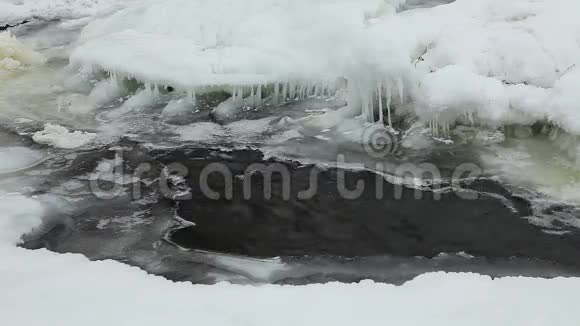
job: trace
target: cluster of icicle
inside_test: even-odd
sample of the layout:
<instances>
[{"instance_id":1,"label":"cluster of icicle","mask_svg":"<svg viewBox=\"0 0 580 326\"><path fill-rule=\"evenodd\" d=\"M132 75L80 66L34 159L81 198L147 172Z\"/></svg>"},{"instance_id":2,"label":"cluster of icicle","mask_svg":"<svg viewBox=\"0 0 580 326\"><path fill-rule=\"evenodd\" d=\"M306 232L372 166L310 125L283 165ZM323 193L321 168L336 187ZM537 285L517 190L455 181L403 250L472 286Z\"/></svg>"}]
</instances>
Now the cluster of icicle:
<instances>
[{"instance_id":1,"label":"cluster of icicle","mask_svg":"<svg viewBox=\"0 0 580 326\"><path fill-rule=\"evenodd\" d=\"M297 82L292 81L280 83L251 85L241 86L232 86L232 101L239 101L245 100L247 105L256 107L261 106L266 97L270 96L271 103L275 105L282 104L288 101L301 100L314 97L331 97L336 95L337 88L335 83L327 83Z\"/></svg>"},{"instance_id":2,"label":"cluster of icicle","mask_svg":"<svg viewBox=\"0 0 580 326\"><path fill-rule=\"evenodd\" d=\"M302 100L307 98L330 97L336 96L337 92L342 88L346 89L347 93L348 105L360 112L364 120L371 123L383 123L391 127L393 126L393 100L396 96L402 105L404 101L404 85L401 79L396 80L392 82L380 82L373 90L361 90L361 86L346 79L342 79L331 83L288 82L263 85L237 86L233 86L231 91L232 95L230 101L239 103L243 101L246 105L255 107L260 106L265 98L263 94L268 93L271 104L278 105L290 101Z\"/></svg>"},{"instance_id":3,"label":"cluster of icicle","mask_svg":"<svg viewBox=\"0 0 580 326\"><path fill-rule=\"evenodd\" d=\"M280 105L293 101L298 101L310 98L331 98L344 91L348 106L367 122L384 124L392 128L394 112L396 105L405 103L405 89L403 80L394 78L374 83L361 83L353 79L340 78L335 80L318 82L304 81L290 81L248 85L230 85L202 86L195 88L177 90L182 92L191 103L196 103L198 95L216 91L224 91L230 93L231 97L225 102L232 107L259 107L263 105ZM143 85L157 95L161 89L169 89L174 88L169 85L148 82ZM109 72L110 79L117 84L122 80L134 80L134 78ZM447 133L450 126L433 121L434 130L442 130ZM370 84L375 86L366 87Z\"/></svg>"}]
</instances>

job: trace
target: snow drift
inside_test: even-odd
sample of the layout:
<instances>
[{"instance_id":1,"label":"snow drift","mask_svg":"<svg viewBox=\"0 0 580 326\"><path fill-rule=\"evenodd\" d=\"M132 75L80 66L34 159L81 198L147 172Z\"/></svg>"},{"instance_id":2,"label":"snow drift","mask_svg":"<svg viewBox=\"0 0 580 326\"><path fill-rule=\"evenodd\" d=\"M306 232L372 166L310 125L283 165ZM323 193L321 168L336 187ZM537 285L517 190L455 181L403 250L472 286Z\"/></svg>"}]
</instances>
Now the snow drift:
<instances>
[{"instance_id":1,"label":"snow drift","mask_svg":"<svg viewBox=\"0 0 580 326\"><path fill-rule=\"evenodd\" d=\"M573 0L462 0L432 8L422 8L397 12L400 1L366 0L362 1L332 0L309 1L257 0L239 2L225 1L148 0L136 6L90 24L83 32L81 41L71 57L73 67L107 71L116 77L130 77L153 85L170 85L189 93L217 86L230 91L234 100L238 94L296 98L328 94L346 86L350 108L355 108L369 122L386 119L380 116L382 111L411 112L445 130L449 125L461 119L494 126L517 123L551 122L571 133L580 134L580 110L576 107L577 88L580 84L580 21L576 18L580 4Z\"/></svg>"}]
</instances>

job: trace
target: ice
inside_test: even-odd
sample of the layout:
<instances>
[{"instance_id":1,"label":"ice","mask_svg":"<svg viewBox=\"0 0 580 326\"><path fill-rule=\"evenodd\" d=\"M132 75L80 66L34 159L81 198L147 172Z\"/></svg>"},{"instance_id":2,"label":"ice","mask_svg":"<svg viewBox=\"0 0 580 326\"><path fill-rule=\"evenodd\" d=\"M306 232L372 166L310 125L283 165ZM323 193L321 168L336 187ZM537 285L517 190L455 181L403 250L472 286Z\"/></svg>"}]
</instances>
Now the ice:
<instances>
[{"instance_id":1,"label":"ice","mask_svg":"<svg viewBox=\"0 0 580 326\"><path fill-rule=\"evenodd\" d=\"M0 147L0 175L14 172L18 171L22 169L28 168L36 164L41 161L45 156L41 153L28 148L20 147Z\"/></svg>"},{"instance_id":2,"label":"ice","mask_svg":"<svg viewBox=\"0 0 580 326\"><path fill-rule=\"evenodd\" d=\"M225 137L226 133L223 127L218 124L211 122L199 122L187 126L179 127L176 131L182 141L209 142L215 141L216 137Z\"/></svg>"},{"instance_id":3,"label":"ice","mask_svg":"<svg viewBox=\"0 0 580 326\"><path fill-rule=\"evenodd\" d=\"M174 132L179 136L179 140L186 141L208 143L215 143L220 140L230 144L249 143L259 141L262 134L274 128L272 125L273 117L256 120L241 120L232 122L222 126L216 123L210 122L200 122L176 128Z\"/></svg>"},{"instance_id":4,"label":"ice","mask_svg":"<svg viewBox=\"0 0 580 326\"><path fill-rule=\"evenodd\" d=\"M41 144L47 144L58 148L67 149L75 149L87 145L95 139L97 135L93 133L78 131L71 132L65 127L48 123L45 126L44 130L36 132L33 136L34 141Z\"/></svg>"},{"instance_id":5,"label":"ice","mask_svg":"<svg viewBox=\"0 0 580 326\"><path fill-rule=\"evenodd\" d=\"M574 0L460 0L430 8L421 8L399 12L394 11L402 2L329 0L318 1L314 7L310 1L253 0L236 3L225 1L146 0L132 8L92 23L84 29L79 45L71 56L72 66L112 72L148 83L173 86L188 91L222 85L232 92L232 102L236 106L243 94L237 91L242 85L248 91L244 98L252 105L259 105L258 90L273 89L273 100L303 98L343 88L348 89L348 104L359 111L368 122L382 121L392 126L393 116L410 110L442 135L448 134L455 122L467 116L475 122L495 126L517 123L553 122L571 133L580 134L580 111L575 107L576 89L580 82L576 65L580 64L580 22L574 14L580 10L580 3ZM421 1L406 8L425 7ZM379 111L386 110L384 117Z\"/></svg>"},{"instance_id":6,"label":"ice","mask_svg":"<svg viewBox=\"0 0 580 326\"><path fill-rule=\"evenodd\" d=\"M161 112L163 116L168 117L173 117L182 115L191 112L195 109L195 104L191 101L184 99L178 99L176 100L172 100L165 106Z\"/></svg>"}]
</instances>

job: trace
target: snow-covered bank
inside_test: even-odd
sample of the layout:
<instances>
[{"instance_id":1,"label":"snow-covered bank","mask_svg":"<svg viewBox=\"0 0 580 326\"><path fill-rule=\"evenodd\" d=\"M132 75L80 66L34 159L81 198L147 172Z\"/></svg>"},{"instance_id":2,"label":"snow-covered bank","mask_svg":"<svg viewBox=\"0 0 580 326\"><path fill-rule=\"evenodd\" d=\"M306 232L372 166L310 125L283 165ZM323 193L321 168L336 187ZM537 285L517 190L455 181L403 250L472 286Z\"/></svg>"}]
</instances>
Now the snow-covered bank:
<instances>
[{"instance_id":1,"label":"snow-covered bank","mask_svg":"<svg viewBox=\"0 0 580 326\"><path fill-rule=\"evenodd\" d=\"M396 13L395 9L401 2L377 1L318 1L315 6L309 1L254 0L236 4L225 1L148 0L137 6L91 24L84 30L81 44L70 57L74 66L107 70L120 77L133 77L150 84L171 85L188 93L207 86L218 85L239 96L238 86L246 86L245 93L256 93L267 85L270 93L291 98L324 94L345 86L340 80L347 79L349 106L357 108L370 122L377 119L370 113L397 107L398 112L410 110L427 122L431 121L444 129L456 120L473 121L494 126L515 123L529 124L538 121L551 121L571 133L580 134L577 88L580 84L580 23L576 17L580 4L573 0L538 1L462 0L428 9L417 9Z\"/></svg>"},{"instance_id":2,"label":"snow-covered bank","mask_svg":"<svg viewBox=\"0 0 580 326\"><path fill-rule=\"evenodd\" d=\"M17 195L1 194L0 199L0 276L0 286L3 290L0 296L0 321L10 325L54 324L63 325L101 325L105 324L142 325L158 325L170 320L178 322L195 322L212 325L346 325L361 324L434 325L569 325L575 318L575 299L580 288L580 280L560 278L551 280L527 278L509 278L497 279L471 274L426 274L400 287L370 282L300 286L239 286L224 283L212 286L193 285L188 283L173 283L135 268L111 261L91 262L79 255L61 255L43 250L31 251L14 247L21 235L40 225L44 207L38 200Z\"/></svg>"}]
</instances>

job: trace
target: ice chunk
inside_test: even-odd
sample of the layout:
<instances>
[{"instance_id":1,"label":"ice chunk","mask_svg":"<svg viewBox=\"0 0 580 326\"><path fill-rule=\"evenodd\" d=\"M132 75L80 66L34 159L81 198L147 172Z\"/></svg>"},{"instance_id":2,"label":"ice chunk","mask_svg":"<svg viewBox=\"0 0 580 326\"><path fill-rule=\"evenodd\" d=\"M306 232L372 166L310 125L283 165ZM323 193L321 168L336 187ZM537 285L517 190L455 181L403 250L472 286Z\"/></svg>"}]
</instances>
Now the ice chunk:
<instances>
[{"instance_id":1,"label":"ice chunk","mask_svg":"<svg viewBox=\"0 0 580 326\"><path fill-rule=\"evenodd\" d=\"M97 135L93 133L78 131L71 132L65 127L48 123L45 126L44 130L36 132L33 136L33 140L38 143L51 145L58 148L69 149L73 149L87 145L95 139Z\"/></svg>"}]
</instances>

